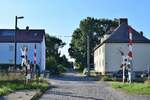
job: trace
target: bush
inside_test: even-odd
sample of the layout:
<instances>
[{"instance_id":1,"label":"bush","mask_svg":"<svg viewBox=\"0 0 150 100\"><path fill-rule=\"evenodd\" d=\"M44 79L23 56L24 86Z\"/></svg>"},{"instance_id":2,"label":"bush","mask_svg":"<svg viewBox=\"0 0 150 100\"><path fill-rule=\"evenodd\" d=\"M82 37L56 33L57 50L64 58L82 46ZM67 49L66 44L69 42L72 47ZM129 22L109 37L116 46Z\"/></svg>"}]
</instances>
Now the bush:
<instances>
[{"instance_id":1,"label":"bush","mask_svg":"<svg viewBox=\"0 0 150 100\"><path fill-rule=\"evenodd\" d=\"M52 68L50 67L57 66L55 57L51 56L49 57L47 57L46 60L46 69L48 69L48 70Z\"/></svg>"},{"instance_id":2,"label":"bush","mask_svg":"<svg viewBox=\"0 0 150 100\"><path fill-rule=\"evenodd\" d=\"M66 69L64 65L61 64L57 65L55 57L51 56L47 58L46 61L46 69L49 70L51 76L52 75L59 75L64 72L65 72Z\"/></svg>"},{"instance_id":3,"label":"bush","mask_svg":"<svg viewBox=\"0 0 150 100\"><path fill-rule=\"evenodd\" d=\"M59 70L57 66L53 66L48 69L51 76L52 75L59 75L60 74Z\"/></svg>"},{"instance_id":4,"label":"bush","mask_svg":"<svg viewBox=\"0 0 150 100\"><path fill-rule=\"evenodd\" d=\"M106 81L122 81L122 78L118 78L107 75L98 75L99 80Z\"/></svg>"},{"instance_id":5,"label":"bush","mask_svg":"<svg viewBox=\"0 0 150 100\"><path fill-rule=\"evenodd\" d=\"M104 75L105 76L101 76L101 80L104 81L112 81L113 80L110 76Z\"/></svg>"},{"instance_id":6,"label":"bush","mask_svg":"<svg viewBox=\"0 0 150 100\"><path fill-rule=\"evenodd\" d=\"M4 86L0 88L0 95L3 95L8 94L6 93L13 91L9 88Z\"/></svg>"},{"instance_id":7,"label":"bush","mask_svg":"<svg viewBox=\"0 0 150 100\"><path fill-rule=\"evenodd\" d=\"M66 71L66 68L61 64L60 64L57 66L60 73L62 73Z\"/></svg>"}]
</instances>

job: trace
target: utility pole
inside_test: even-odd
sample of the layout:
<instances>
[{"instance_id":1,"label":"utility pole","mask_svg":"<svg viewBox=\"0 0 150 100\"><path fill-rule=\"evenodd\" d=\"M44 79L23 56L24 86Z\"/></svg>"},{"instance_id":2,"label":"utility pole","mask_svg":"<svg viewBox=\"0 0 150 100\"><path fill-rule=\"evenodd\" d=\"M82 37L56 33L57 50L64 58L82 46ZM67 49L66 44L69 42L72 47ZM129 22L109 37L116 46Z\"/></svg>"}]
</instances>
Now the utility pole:
<instances>
[{"instance_id":1,"label":"utility pole","mask_svg":"<svg viewBox=\"0 0 150 100\"><path fill-rule=\"evenodd\" d=\"M15 49L14 62L14 67L16 70L16 63L17 51L17 44L16 40L18 28L17 27L17 20L19 19L23 19L25 17L21 16L17 17L19 16L15 16L15 36L14 37Z\"/></svg>"},{"instance_id":2,"label":"utility pole","mask_svg":"<svg viewBox=\"0 0 150 100\"><path fill-rule=\"evenodd\" d=\"M90 75L90 40L89 33L87 33L87 67L88 71L87 75Z\"/></svg>"},{"instance_id":3,"label":"utility pole","mask_svg":"<svg viewBox=\"0 0 150 100\"><path fill-rule=\"evenodd\" d=\"M17 46L16 40L17 30L17 16L15 16L15 38L14 36L15 49L14 62L14 67L16 70L16 58Z\"/></svg>"}]
</instances>

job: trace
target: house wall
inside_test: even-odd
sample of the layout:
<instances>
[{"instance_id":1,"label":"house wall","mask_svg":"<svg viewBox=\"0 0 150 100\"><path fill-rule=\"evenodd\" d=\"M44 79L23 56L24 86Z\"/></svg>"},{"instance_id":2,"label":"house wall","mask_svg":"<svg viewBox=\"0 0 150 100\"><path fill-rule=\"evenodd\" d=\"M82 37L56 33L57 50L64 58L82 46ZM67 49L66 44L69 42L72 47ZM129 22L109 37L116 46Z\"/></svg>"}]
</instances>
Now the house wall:
<instances>
[{"instance_id":1,"label":"house wall","mask_svg":"<svg viewBox=\"0 0 150 100\"><path fill-rule=\"evenodd\" d=\"M123 51L125 54L126 56L128 52L128 44L126 43L106 43L106 52L105 57L106 55L106 60L105 64L106 62L105 68L106 72L111 72L116 71L120 69L120 65L122 64L122 58L120 53L119 50ZM150 43L134 43L133 46L133 71L143 71L147 70L149 64L150 67L150 51L149 53L150 49Z\"/></svg>"},{"instance_id":2,"label":"house wall","mask_svg":"<svg viewBox=\"0 0 150 100\"><path fill-rule=\"evenodd\" d=\"M126 43L108 43L104 44L106 45L106 54L105 52L106 59L106 63L105 61L106 65L105 68L106 66L106 72L113 72L118 70L121 69L120 67L122 63L123 60L120 52L121 51L125 53L126 56L128 52L128 44Z\"/></svg>"},{"instance_id":3,"label":"house wall","mask_svg":"<svg viewBox=\"0 0 150 100\"><path fill-rule=\"evenodd\" d=\"M12 43L0 43L0 64L9 64L7 63L11 64L14 64L14 44Z\"/></svg>"},{"instance_id":4,"label":"house wall","mask_svg":"<svg viewBox=\"0 0 150 100\"><path fill-rule=\"evenodd\" d=\"M95 68L94 66L96 72L99 72L103 74L105 73L105 55L104 57L105 53L105 45L102 45L102 46L95 50L94 53L94 64Z\"/></svg>"},{"instance_id":5,"label":"house wall","mask_svg":"<svg viewBox=\"0 0 150 100\"><path fill-rule=\"evenodd\" d=\"M41 71L44 71L45 70L46 62L46 50L45 37L43 37L43 40L41 44L41 52L42 50L41 55Z\"/></svg>"},{"instance_id":6,"label":"house wall","mask_svg":"<svg viewBox=\"0 0 150 100\"><path fill-rule=\"evenodd\" d=\"M94 51L94 59L95 71L104 74L107 72L113 72L117 71L121 69L120 66L122 63L122 57L119 51L120 50L124 52L126 56L128 52L128 44L126 43L105 43ZM150 43L134 43L133 46L133 71L144 71L148 69L148 66L150 66Z\"/></svg>"},{"instance_id":7,"label":"house wall","mask_svg":"<svg viewBox=\"0 0 150 100\"><path fill-rule=\"evenodd\" d=\"M30 60L33 64L34 62L34 47L35 43L17 43L17 57L16 61L17 59L17 64L21 64L22 59L21 56L21 48L25 46L28 48L28 54L27 52L28 60ZM36 51L37 55L36 53L37 59L37 64L41 66L41 43L36 43Z\"/></svg>"},{"instance_id":8,"label":"house wall","mask_svg":"<svg viewBox=\"0 0 150 100\"><path fill-rule=\"evenodd\" d=\"M14 43L0 43L0 64L14 64L14 56L15 54L14 49L15 51L14 47ZM21 47L26 46L28 47L28 52L27 56L28 54L28 59L34 63L34 45L35 43L17 43L17 55L16 62L17 64L21 64L21 59L22 61L21 54ZM37 56L36 54L37 58L37 63L40 67L41 70L45 70L45 65L42 65L41 62L43 63L42 60L43 53L42 52L42 43L36 43L36 44L37 49L36 47Z\"/></svg>"}]
</instances>

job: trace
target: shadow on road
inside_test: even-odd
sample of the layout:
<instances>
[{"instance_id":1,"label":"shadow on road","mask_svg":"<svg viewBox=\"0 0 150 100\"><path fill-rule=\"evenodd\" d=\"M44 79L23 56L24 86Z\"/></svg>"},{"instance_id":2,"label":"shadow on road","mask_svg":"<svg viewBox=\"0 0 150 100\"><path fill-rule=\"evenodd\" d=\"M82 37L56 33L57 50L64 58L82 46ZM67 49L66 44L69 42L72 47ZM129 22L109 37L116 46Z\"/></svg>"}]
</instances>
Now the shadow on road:
<instances>
[{"instance_id":1,"label":"shadow on road","mask_svg":"<svg viewBox=\"0 0 150 100\"><path fill-rule=\"evenodd\" d=\"M0 100L5 100L3 96L0 96Z\"/></svg>"},{"instance_id":2,"label":"shadow on road","mask_svg":"<svg viewBox=\"0 0 150 100\"><path fill-rule=\"evenodd\" d=\"M70 97L77 98L75 99L79 98L79 100L81 99L90 100L88 99L93 100L105 100L103 99L98 99L94 97L87 96L83 96L74 94L71 92L65 92L53 91L49 91L45 94L51 94L52 96L52 94L56 96L61 96Z\"/></svg>"},{"instance_id":3,"label":"shadow on road","mask_svg":"<svg viewBox=\"0 0 150 100\"><path fill-rule=\"evenodd\" d=\"M78 76L73 74L74 75L68 74L67 74L60 76L54 76L49 78L55 80L68 81L97 81L97 77L87 76L81 76L83 75Z\"/></svg>"}]
</instances>

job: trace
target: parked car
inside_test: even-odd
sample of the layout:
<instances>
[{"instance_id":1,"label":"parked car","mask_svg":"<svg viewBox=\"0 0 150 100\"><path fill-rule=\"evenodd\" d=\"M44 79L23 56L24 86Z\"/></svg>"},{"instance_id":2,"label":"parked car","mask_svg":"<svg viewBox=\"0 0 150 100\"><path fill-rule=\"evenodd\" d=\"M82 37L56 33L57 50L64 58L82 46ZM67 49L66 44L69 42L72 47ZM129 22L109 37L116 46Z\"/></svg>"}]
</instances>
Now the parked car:
<instances>
[{"instance_id":1,"label":"parked car","mask_svg":"<svg viewBox=\"0 0 150 100\"><path fill-rule=\"evenodd\" d=\"M113 77L118 78L122 78L123 76L123 71L121 70L118 71L113 73ZM129 71L125 70L125 75L126 79L128 76L128 72Z\"/></svg>"},{"instance_id":2,"label":"parked car","mask_svg":"<svg viewBox=\"0 0 150 100\"><path fill-rule=\"evenodd\" d=\"M144 71L141 75L141 78L148 77L150 74L148 71Z\"/></svg>"}]
</instances>

